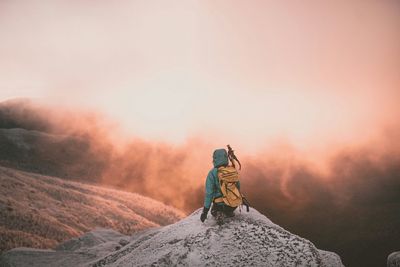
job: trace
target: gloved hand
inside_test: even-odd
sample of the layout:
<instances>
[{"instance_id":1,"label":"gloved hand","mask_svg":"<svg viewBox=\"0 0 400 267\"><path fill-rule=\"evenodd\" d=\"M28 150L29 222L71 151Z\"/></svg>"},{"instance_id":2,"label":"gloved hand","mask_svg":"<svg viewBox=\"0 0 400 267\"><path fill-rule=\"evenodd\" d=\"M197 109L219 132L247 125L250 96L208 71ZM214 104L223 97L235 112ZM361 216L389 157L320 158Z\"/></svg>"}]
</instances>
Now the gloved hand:
<instances>
[{"instance_id":1,"label":"gloved hand","mask_svg":"<svg viewBox=\"0 0 400 267\"><path fill-rule=\"evenodd\" d=\"M205 207L204 206L203 211L200 218L200 219L203 223L207 217L207 215L209 210L210 209Z\"/></svg>"}]
</instances>

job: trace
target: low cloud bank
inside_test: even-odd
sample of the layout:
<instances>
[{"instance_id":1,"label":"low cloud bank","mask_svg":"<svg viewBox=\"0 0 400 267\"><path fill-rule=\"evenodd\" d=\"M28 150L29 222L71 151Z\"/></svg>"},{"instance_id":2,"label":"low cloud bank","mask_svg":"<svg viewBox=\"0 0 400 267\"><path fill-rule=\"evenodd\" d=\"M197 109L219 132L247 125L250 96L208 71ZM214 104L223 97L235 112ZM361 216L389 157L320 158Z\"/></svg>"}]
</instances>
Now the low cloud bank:
<instances>
[{"instance_id":1,"label":"low cloud bank","mask_svg":"<svg viewBox=\"0 0 400 267\"><path fill-rule=\"evenodd\" d=\"M400 206L400 142L396 137L400 132L398 126L384 132L377 138L361 145L350 145L336 149L324 160L326 168L321 168L303 158L301 154L285 149L270 151L252 155L239 155L243 165L242 176L242 188L252 205L275 222L290 230L315 242L318 247L337 252L348 266L367 266L371 264L379 265L384 262L388 253L397 249L400 224L398 213ZM85 145L80 145L70 154L63 152L65 148L53 148L52 154L56 156L58 163L64 159L63 155L68 155L69 173L73 174L74 166L90 166L97 171L89 172L90 176L85 178L85 172L80 169L80 175L71 175L67 178L99 183L146 195L181 209L188 213L203 205L204 187L206 175L212 166L211 157L214 146L210 142L194 138L179 146L152 142L140 138L122 139L117 138L112 123L107 122L98 114L56 110L34 105L29 102L1 104L0 113L0 125L2 129L21 128L48 133L56 136L63 135L78 137ZM42 139L42 154L46 156L46 143L50 140ZM67 148L76 143L59 143Z\"/></svg>"}]
</instances>

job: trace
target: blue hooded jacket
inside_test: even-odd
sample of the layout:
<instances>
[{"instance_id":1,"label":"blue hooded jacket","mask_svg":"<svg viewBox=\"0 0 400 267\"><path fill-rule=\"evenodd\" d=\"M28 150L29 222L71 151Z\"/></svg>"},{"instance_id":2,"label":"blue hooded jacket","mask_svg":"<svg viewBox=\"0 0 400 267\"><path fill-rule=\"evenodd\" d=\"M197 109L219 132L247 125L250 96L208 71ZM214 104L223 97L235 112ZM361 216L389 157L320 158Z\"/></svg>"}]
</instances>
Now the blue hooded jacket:
<instances>
[{"instance_id":1,"label":"blue hooded jacket","mask_svg":"<svg viewBox=\"0 0 400 267\"><path fill-rule=\"evenodd\" d=\"M206 181L206 190L205 194L204 207L209 209L214 198L222 197L222 194L217 174L218 168L219 167L223 166L227 166L229 163L228 157L227 153L225 149L218 149L214 151L213 156L213 162L214 168L210 170L207 176ZM238 181L238 187L240 190L240 185Z\"/></svg>"}]
</instances>

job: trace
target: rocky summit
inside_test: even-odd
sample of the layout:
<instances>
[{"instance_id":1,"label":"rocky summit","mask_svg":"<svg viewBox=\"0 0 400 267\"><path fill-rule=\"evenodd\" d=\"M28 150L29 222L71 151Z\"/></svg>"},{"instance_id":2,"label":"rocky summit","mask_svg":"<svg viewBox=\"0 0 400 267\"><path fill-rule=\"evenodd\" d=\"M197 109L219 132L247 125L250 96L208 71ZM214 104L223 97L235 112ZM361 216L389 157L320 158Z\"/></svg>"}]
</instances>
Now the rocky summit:
<instances>
[{"instance_id":1,"label":"rocky summit","mask_svg":"<svg viewBox=\"0 0 400 267\"><path fill-rule=\"evenodd\" d=\"M328 267L343 266L340 258L337 254L317 249L311 242L287 231L274 223L254 209L249 212L237 211L234 217L226 219L223 225L219 226L210 215L204 224L199 221L200 209L184 219L176 223L166 226L147 230L128 236L106 229L97 229L82 236L63 243L54 250L36 250L19 248L11 250L1 256L0 263L4 266L119 266L269 266L324 266Z\"/></svg>"}]
</instances>

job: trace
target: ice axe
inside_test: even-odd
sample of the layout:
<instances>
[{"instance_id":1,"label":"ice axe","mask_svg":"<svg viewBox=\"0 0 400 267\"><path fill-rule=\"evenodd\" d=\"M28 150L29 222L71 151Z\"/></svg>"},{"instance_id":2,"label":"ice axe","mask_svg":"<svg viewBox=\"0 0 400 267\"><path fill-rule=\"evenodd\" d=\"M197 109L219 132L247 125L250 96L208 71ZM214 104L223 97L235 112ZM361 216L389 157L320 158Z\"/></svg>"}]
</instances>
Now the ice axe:
<instances>
[{"instance_id":1,"label":"ice axe","mask_svg":"<svg viewBox=\"0 0 400 267\"><path fill-rule=\"evenodd\" d=\"M235 156L234 151L229 144L227 145L228 151L228 157L234 168L236 168L234 160L235 161L239 164L239 170L241 170L241 164L238 158ZM249 207L251 206L248 200L242 195L243 204L246 206L246 211L249 212Z\"/></svg>"},{"instance_id":2,"label":"ice axe","mask_svg":"<svg viewBox=\"0 0 400 267\"><path fill-rule=\"evenodd\" d=\"M237 157L235 156L234 151L229 144L227 145L228 151L228 157L233 166L234 167L236 168L234 160L235 161L239 164L239 170L241 170L241 164Z\"/></svg>"}]
</instances>

